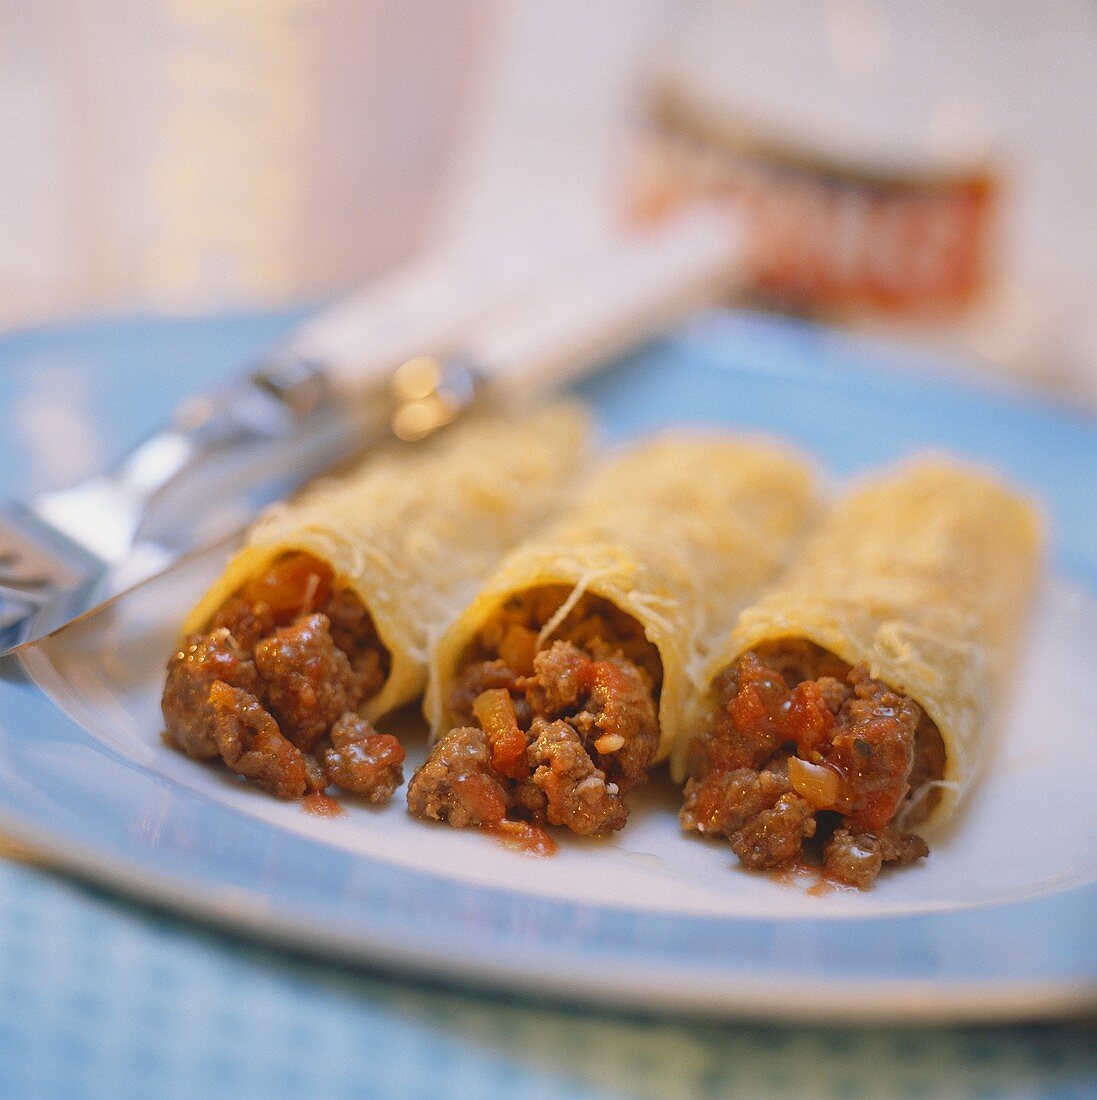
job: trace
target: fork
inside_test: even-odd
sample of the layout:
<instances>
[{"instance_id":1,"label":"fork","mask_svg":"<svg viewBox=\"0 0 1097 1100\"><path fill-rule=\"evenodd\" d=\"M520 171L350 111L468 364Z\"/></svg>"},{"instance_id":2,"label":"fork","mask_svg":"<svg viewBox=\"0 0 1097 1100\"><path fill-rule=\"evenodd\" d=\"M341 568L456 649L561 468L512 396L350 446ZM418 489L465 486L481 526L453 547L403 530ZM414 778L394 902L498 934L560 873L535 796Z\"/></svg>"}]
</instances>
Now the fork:
<instances>
[{"instance_id":1,"label":"fork","mask_svg":"<svg viewBox=\"0 0 1097 1100\"><path fill-rule=\"evenodd\" d=\"M390 400L384 391L358 402L341 401L325 372L304 362L265 365L219 394L180 406L168 426L144 439L114 467L75 486L0 505L0 654L46 633L109 596L164 568L192 545L228 535L258 504L323 470L352 450L355 438L372 438ZM189 484L191 498L205 490L208 504L178 513L196 520L192 531L150 529L162 501L180 500ZM243 493L244 502L234 498L233 489ZM207 474L216 468L216 481Z\"/></svg>"},{"instance_id":2,"label":"fork","mask_svg":"<svg viewBox=\"0 0 1097 1100\"><path fill-rule=\"evenodd\" d=\"M380 379L410 353L442 344L449 331L468 321L508 290L507 276L523 274L504 264L497 271L463 256L442 255L348 297L318 314L273 350L253 370L221 391L182 401L166 426L148 436L111 468L76 485L20 501L0 502L0 655L51 630L117 592L170 564L181 552L237 529L256 507L358 449L389 413L393 398ZM170 514L175 507L175 529L154 530L156 515ZM183 533L180 522L193 519L193 529Z\"/></svg>"},{"instance_id":3,"label":"fork","mask_svg":"<svg viewBox=\"0 0 1097 1100\"><path fill-rule=\"evenodd\" d=\"M452 257L346 301L308 323L247 376L220 392L183 402L167 426L146 438L111 469L76 486L0 506L0 655L41 637L150 575L169 567L182 553L240 530L260 505L387 438L414 444L480 404L526 402L584 372L728 290L738 253L738 235L725 216L697 208L646 231L621 233L513 291L507 286L513 267L490 264L472 271Z\"/></svg>"}]
</instances>

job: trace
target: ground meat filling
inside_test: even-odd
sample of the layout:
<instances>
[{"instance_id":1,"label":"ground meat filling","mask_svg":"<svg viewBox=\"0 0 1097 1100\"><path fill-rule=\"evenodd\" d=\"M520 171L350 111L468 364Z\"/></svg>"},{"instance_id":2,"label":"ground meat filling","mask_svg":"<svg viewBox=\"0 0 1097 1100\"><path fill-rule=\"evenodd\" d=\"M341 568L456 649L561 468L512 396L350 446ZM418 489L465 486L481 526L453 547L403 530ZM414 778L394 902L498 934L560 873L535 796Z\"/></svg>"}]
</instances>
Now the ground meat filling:
<instances>
[{"instance_id":1,"label":"ground meat filling","mask_svg":"<svg viewBox=\"0 0 1097 1100\"><path fill-rule=\"evenodd\" d=\"M300 618L290 626L279 629L255 646L254 661L263 685L264 701L287 738L303 750L312 750L341 716L360 702L358 686L345 653L335 645L329 630L330 623L325 615L317 613Z\"/></svg>"},{"instance_id":2,"label":"ground meat filling","mask_svg":"<svg viewBox=\"0 0 1097 1100\"><path fill-rule=\"evenodd\" d=\"M209 704L214 714L214 725L219 753L229 768L242 777L253 781L279 798L298 799L309 793L316 774L307 764L304 754L282 734L278 724L253 694L217 680L210 689Z\"/></svg>"},{"instance_id":3,"label":"ground meat filling","mask_svg":"<svg viewBox=\"0 0 1097 1100\"><path fill-rule=\"evenodd\" d=\"M617 784L608 781L604 772L595 766L575 728L565 720L547 722L542 718L535 718L531 728L532 743L528 751L528 759L533 771L532 782L545 796L544 818L552 825L561 825L582 836L607 833L623 827L627 820L628 809Z\"/></svg>"},{"instance_id":4,"label":"ground meat filling","mask_svg":"<svg viewBox=\"0 0 1097 1100\"><path fill-rule=\"evenodd\" d=\"M199 759L215 758L220 755L215 724L216 715L210 700L211 689L217 682L251 691L258 683L258 674L249 652L241 647L227 628L219 627L208 634L189 637L183 648L175 653L169 661L162 707L167 739L179 749Z\"/></svg>"},{"instance_id":5,"label":"ground meat filling","mask_svg":"<svg viewBox=\"0 0 1097 1100\"><path fill-rule=\"evenodd\" d=\"M406 755L398 739L391 735L378 733L365 719L349 712L343 714L330 731L331 746L323 752L323 763L330 781L342 789L363 796L370 802L379 804L388 800L403 781L402 764Z\"/></svg>"},{"instance_id":6,"label":"ground meat filling","mask_svg":"<svg viewBox=\"0 0 1097 1100\"><path fill-rule=\"evenodd\" d=\"M637 623L603 599L584 595L558 624L553 621L569 590L553 586L512 599L477 633L450 696L450 709L462 724L442 737L408 786L408 803L411 813L458 827L479 826L497 829L511 822L563 826L580 836L602 835L623 827L629 812L622 794L644 781L658 745L657 703L662 674L658 654ZM541 646L538 632L551 622L553 640Z\"/></svg>"},{"instance_id":7,"label":"ground meat filling","mask_svg":"<svg viewBox=\"0 0 1097 1100\"><path fill-rule=\"evenodd\" d=\"M435 746L428 759L415 773L408 787L408 806L413 815L430 820L445 821L457 828L498 825L507 815L508 795L503 778L494 772L492 766L492 748L484 731L474 727L461 727L449 731Z\"/></svg>"},{"instance_id":8,"label":"ground meat filling","mask_svg":"<svg viewBox=\"0 0 1097 1100\"><path fill-rule=\"evenodd\" d=\"M298 799L334 784L376 803L388 799L402 780L403 751L396 739L376 732L354 712L382 688L391 662L365 607L351 589L336 587L331 569L311 555L295 552L284 555L225 602L212 619L207 633L191 636L169 662L162 704L168 743L199 759L222 759L231 770L283 799Z\"/></svg>"},{"instance_id":9,"label":"ground meat filling","mask_svg":"<svg viewBox=\"0 0 1097 1100\"><path fill-rule=\"evenodd\" d=\"M824 871L830 879L867 890L885 864L907 864L929 853L922 838L900 831L895 823L913 791L942 774L944 758L940 734L914 701L870 677L864 664L850 668L825 651L806 642L789 641L746 653L716 681L718 703L710 730L694 742L680 821L685 830L727 837L740 861L751 869L770 869L795 864L804 854L805 841L818 837ZM919 804L922 818L930 806Z\"/></svg>"},{"instance_id":10,"label":"ground meat filling","mask_svg":"<svg viewBox=\"0 0 1097 1100\"><path fill-rule=\"evenodd\" d=\"M824 849L824 865L829 875L838 881L857 886L862 889L869 889L885 863L906 864L928 855L928 847L922 838L912 833L901 833L889 826L877 833L856 833L844 828L836 829Z\"/></svg>"}]
</instances>

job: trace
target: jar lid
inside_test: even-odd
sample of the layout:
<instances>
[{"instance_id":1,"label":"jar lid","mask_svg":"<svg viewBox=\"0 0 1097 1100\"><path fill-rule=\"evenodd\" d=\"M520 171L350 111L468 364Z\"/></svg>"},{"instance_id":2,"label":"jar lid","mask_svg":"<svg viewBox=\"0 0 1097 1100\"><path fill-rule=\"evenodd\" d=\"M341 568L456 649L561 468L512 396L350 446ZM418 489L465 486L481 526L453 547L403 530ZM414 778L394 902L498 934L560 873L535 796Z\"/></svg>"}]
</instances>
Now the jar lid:
<instances>
[{"instance_id":1,"label":"jar lid","mask_svg":"<svg viewBox=\"0 0 1097 1100\"><path fill-rule=\"evenodd\" d=\"M782 4L704 0L693 8L660 67L663 102L689 112L734 145L763 148L787 159L821 162L854 174L940 177L965 174L986 165L995 133L987 94L989 65L1001 66L1009 59L981 57L979 21L955 5L892 4L881 0L782 0Z\"/></svg>"}]
</instances>

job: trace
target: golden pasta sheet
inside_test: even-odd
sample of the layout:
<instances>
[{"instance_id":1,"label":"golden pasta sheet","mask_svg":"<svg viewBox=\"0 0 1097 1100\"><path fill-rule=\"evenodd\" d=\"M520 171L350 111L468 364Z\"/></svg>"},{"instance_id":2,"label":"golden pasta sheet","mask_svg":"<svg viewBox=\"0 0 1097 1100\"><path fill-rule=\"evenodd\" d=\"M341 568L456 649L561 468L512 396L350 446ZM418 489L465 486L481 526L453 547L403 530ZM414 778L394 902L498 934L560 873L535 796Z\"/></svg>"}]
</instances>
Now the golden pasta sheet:
<instances>
[{"instance_id":1,"label":"golden pasta sheet","mask_svg":"<svg viewBox=\"0 0 1097 1100\"><path fill-rule=\"evenodd\" d=\"M455 682L483 626L509 602L540 592L549 594L538 627L538 647L548 646L567 613L584 597L600 597L636 623L658 652L661 674L658 714L661 731L656 760L666 755L682 722L707 639L722 636L745 601L783 565L813 506L813 474L803 460L783 447L762 439L683 435L660 438L619 455L594 473L564 513L546 529L511 552L440 640L433 653L425 713L436 737L454 724L448 701Z\"/></svg>"},{"instance_id":2,"label":"golden pasta sheet","mask_svg":"<svg viewBox=\"0 0 1097 1100\"><path fill-rule=\"evenodd\" d=\"M429 639L464 607L503 554L557 511L584 460L589 426L586 414L577 405L564 403L533 415L484 415L452 428L436 440L397 448L370 460L356 474L318 486L293 502L274 506L257 521L245 544L187 618L183 633L202 631L226 600L286 554L304 551L332 568L336 585L350 587L368 611L392 662L382 688L361 709L370 720L416 697L424 686Z\"/></svg>"},{"instance_id":3,"label":"golden pasta sheet","mask_svg":"<svg viewBox=\"0 0 1097 1100\"><path fill-rule=\"evenodd\" d=\"M871 676L918 703L940 733L946 756L933 818L940 821L952 811L972 783L988 751L1028 609L1040 559L1040 522L1031 505L1009 486L979 468L927 456L870 479L836 505L800 549L790 567L764 595L742 612L734 629L709 660L697 709L676 745L673 770L679 780L685 777L692 737L711 722L715 704L714 679L747 651L771 643L799 639L811 642L851 666L865 663Z\"/></svg>"}]
</instances>

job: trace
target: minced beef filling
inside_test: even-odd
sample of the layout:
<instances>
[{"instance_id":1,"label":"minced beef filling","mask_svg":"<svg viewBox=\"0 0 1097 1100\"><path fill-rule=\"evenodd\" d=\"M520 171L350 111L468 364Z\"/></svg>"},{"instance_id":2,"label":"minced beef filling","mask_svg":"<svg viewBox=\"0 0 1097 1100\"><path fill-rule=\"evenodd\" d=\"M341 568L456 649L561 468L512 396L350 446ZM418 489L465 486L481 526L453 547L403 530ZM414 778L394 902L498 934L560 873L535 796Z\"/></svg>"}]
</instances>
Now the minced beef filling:
<instances>
[{"instance_id":1,"label":"minced beef filling","mask_svg":"<svg viewBox=\"0 0 1097 1100\"><path fill-rule=\"evenodd\" d=\"M657 701L662 672L657 653L636 622L603 599L583 596L552 633L555 640L546 648L538 648L538 630L550 621L569 593L556 585L511 599L477 634L450 697L450 709L461 724L442 737L408 786L408 807L413 814L459 827L478 826L497 829L512 821L564 826L580 836L604 834L623 827L629 814L623 793L644 781L658 744Z\"/></svg>"},{"instance_id":2,"label":"minced beef filling","mask_svg":"<svg viewBox=\"0 0 1097 1100\"><path fill-rule=\"evenodd\" d=\"M727 837L740 861L752 870L788 866L803 857L805 842L814 839L828 878L867 890L885 863L907 864L929 853L922 838L897 828L896 818L914 788L942 774L943 747L937 730L914 701L870 677L864 664L850 668L820 647L791 640L746 653L716 681L718 703L710 730L695 741L680 819L683 829ZM923 818L933 803L925 799L920 807Z\"/></svg>"},{"instance_id":3,"label":"minced beef filling","mask_svg":"<svg viewBox=\"0 0 1097 1100\"><path fill-rule=\"evenodd\" d=\"M197 759L221 759L231 770L283 799L299 799L333 784L375 802L387 800L402 780L403 749L393 736L378 733L354 711L379 691L388 674L389 657L362 602L347 588L334 588L331 569L307 553L286 554L227 601L215 615L206 633L191 636L169 661L162 705L168 742Z\"/></svg>"}]
</instances>

